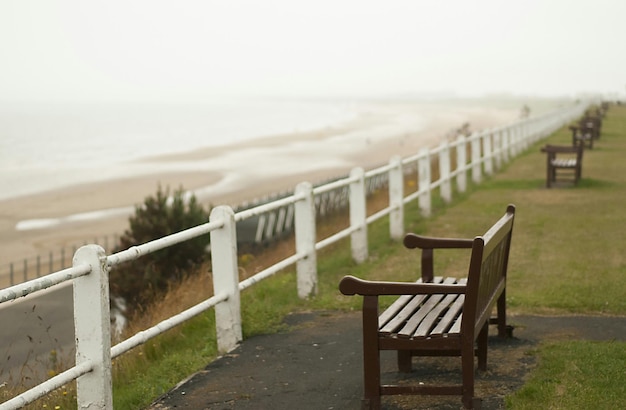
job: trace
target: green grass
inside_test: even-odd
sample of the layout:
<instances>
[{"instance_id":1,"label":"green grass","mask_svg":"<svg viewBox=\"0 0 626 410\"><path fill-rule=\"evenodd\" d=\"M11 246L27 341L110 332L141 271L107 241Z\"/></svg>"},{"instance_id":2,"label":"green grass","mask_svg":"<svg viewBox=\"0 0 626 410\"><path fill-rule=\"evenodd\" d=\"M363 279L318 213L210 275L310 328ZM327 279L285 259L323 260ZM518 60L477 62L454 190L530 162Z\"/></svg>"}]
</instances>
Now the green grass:
<instances>
[{"instance_id":1,"label":"green grass","mask_svg":"<svg viewBox=\"0 0 626 410\"><path fill-rule=\"evenodd\" d=\"M114 409L135 409L144 407L156 398L190 375L190 373L200 369L217 356L217 349L215 339L215 324L214 315L206 313L194 318L177 328L149 341L129 354L123 355L114 360L113 366L114 374Z\"/></svg>"},{"instance_id":2,"label":"green grass","mask_svg":"<svg viewBox=\"0 0 626 410\"><path fill-rule=\"evenodd\" d=\"M524 387L506 400L508 409L615 409L623 407L623 402L626 397L626 389L624 363L626 363L626 343L569 341L543 346L538 353L540 358L538 367Z\"/></svg>"}]
</instances>

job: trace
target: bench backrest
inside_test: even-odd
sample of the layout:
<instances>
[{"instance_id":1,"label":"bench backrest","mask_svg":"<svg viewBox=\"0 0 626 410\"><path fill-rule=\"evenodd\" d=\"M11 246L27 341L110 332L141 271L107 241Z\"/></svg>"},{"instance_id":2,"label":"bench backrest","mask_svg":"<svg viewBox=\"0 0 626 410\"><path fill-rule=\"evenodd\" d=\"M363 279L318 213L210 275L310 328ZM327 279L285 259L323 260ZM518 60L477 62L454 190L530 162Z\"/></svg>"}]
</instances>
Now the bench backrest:
<instances>
[{"instance_id":1,"label":"bench backrest","mask_svg":"<svg viewBox=\"0 0 626 410\"><path fill-rule=\"evenodd\" d=\"M471 257L467 281L467 288L461 328L463 333L467 335L476 335L490 317L492 309L500 296L505 290L507 269L515 211L514 205L509 205L505 214L482 236L478 236L473 240Z\"/></svg>"},{"instance_id":2,"label":"bench backrest","mask_svg":"<svg viewBox=\"0 0 626 410\"><path fill-rule=\"evenodd\" d=\"M549 164L556 158L557 154L565 154L569 156L575 154L577 164L581 164L584 150L584 147L582 143L577 143L576 145L572 146L552 145L548 144L541 148L541 152L544 152L548 154L547 158Z\"/></svg>"}]
</instances>

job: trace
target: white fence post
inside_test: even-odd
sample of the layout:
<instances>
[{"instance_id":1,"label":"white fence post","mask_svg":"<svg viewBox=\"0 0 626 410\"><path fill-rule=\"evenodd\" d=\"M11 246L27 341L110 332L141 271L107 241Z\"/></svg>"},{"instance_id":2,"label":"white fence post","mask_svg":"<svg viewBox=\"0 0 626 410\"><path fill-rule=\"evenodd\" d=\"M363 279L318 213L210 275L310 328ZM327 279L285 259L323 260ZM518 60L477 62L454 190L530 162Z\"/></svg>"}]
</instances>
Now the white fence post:
<instances>
[{"instance_id":1,"label":"white fence post","mask_svg":"<svg viewBox=\"0 0 626 410\"><path fill-rule=\"evenodd\" d=\"M463 135L459 135L457 138L456 152L457 156L456 167L457 176L456 177L457 187L458 191L462 193L466 191L467 183L467 173L466 169L467 163L467 138Z\"/></svg>"},{"instance_id":2,"label":"white fence post","mask_svg":"<svg viewBox=\"0 0 626 410\"><path fill-rule=\"evenodd\" d=\"M502 134L501 129L498 129L493 132L493 150L495 162L495 166L498 171L502 168Z\"/></svg>"},{"instance_id":3,"label":"white fence post","mask_svg":"<svg viewBox=\"0 0 626 410\"><path fill-rule=\"evenodd\" d=\"M219 229L213 229L210 234L213 286L215 295L225 293L229 296L225 301L218 303L215 308L217 347L221 355L235 349L237 344L242 341L242 334L240 304L239 279L237 259L237 249L236 226L233 210L228 206L217 206L212 209L210 216L210 222L222 222L223 226Z\"/></svg>"},{"instance_id":4,"label":"white fence post","mask_svg":"<svg viewBox=\"0 0 626 410\"><path fill-rule=\"evenodd\" d=\"M295 232L296 252L307 256L303 259L297 261L297 280L298 296L303 299L307 298L317 293L317 264L315 244L316 242L316 218L314 194L312 185L308 182L302 182L296 186L295 193L298 196L303 195L305 199L295 202Z\"/></svg>"},{"instance_id":5,"label":"white fence post","mask_svg":"<svg viewBox=\"0 0 626 410\"><path fill-rule=\"evenodd\" d=\"M536 119L534 118L530 118L526 120L528 133L527 131L527 144L525 148L527 148L533 143L537 140L537 134Z\"/></svg>"},{"instance_id":6,"label":"white fence post","mask_svg":"<svg viewBox=\"0 0 626 410\"><path fill-rule=\"evenodd\" d=\"M510 130L510 145L511 151L510 151L512 159L513 158L515 158L519 152L520 149L519 144L520 143L519 138L519 130L520 126L518 122L512 126L509 130Z\"/></svg>"},{"instance_id":7,"label":"white fence post","mask_svg":"<svg viewBox=\"0 0 626 410\"><path fill-rule=\"evenodd\" d=\"M441 183L440 186L440 196L446 203L450 203L452 198L452 194L450 176L450 153L449 144L445 141L441 143L439 153L439 171Z\"/></svg>"},{"instance_id":8,"label":"white fence post","mask_svg":"<svg viewBox=\"0 0 626 410\"><path fill-rule=\"evenodd\" d=\"M503 161L504 163L508 163L510 159L511 142L511 138L510 136L511 134L510 127L506 127L508 128L503 129L501 135L501 149Z\"/></svg>"},{"instance_id":9,"label":"white fence post","mask_svg":"<svg viewBox=\"0 0 626 410\"><path fill-rule=\"evenodd\" d=\"M517 151L518 155L526 149L527 140L526 135L527 137L527 128L526 123L527 122L523 121L519 123L519 143L520 141L518 152Z\"/></svg>"},{"instance_id":10,"label":"white fence post","mask_svg":"<svg viewBox=\"0 0 626 410\"><path fill-rule=\"evenodd\" d=\"M523 140L524 142L523 147L523 151L525 151L530 145L532 137L532 125L530 120L526 119L523 123Z\"/></svg>"},{"instance_id":11,"label":"white fence post","mask_svg":"<svg viewBox=\"0 0 626 410\"><path fill-rule=\"evenodd\" d=\"M350 226L357 229L351 235L351 247L353 260L357 263L361 263L367 260L368 254L367 224L366 195L364 172L363 168L358 167L353 169L350 174L350 178L356 178L356 180L350 183L349 201L350 211Z\"/></svg>"},{"instance_id":12,"label":"white fence post","mask_svg":"<svg viewBox=\"0 0 626 410\"><path fill-rule=\"evenodd\" d=\"M86 245L77 250L73 259L73 266L84 265L91 265L91 272L74 280L73 285L74 313L76 348L76 366L89 361L94 369L77 379L77 405L79 409L95 408L100 409L109 409L113 407L112 398L110 313L108 270L106 266L106 255L104 249L98 245Z\"/></svg>"},{"instance_id":13,"label":"white fence post","mask_svg":"<svg viewBox=\"0 0 626 410\"><path fill-rule=\"evenodd\" d=\"M395 156L390 160L389 183L389 205L391 209L389 217L390 231L390 237L395 240L399 240L403 238L404 230L404 175L402 163L402 158L399 156Z\"/></svg>"},{"instance_id":14,"label":"white fence post","mask_svg":"<svg viewBox=\"0 0 626 410\"><path fill-rule=\"evenodd\" d=\"M525 127L524 123L520 122L518 126L518 142L519 140L516 156L523 152L525 148Z\"/></svg>"},{"instance_id":15,"label":"white fence post","mask_svg":"<svg viewBox=\"0 0 626 410\"><path fill-rule=\"evenodd\" d=\"M477 134L473 134L470 138L471 138L471 153L472 175L472 179L474 183L478 184L482 181L482 176L481 169L482 171L481 156L481 135Z\"/></svg>"},{"instance_id":16,"label":"white fence post","mask_svg":"<svg viewBox=\"0 0 626 410\"><path fill-rule=\"evenodd\" d=\"M483 157L485 161L485 172L488 176L493 174L493 161L494 161L492 145L492 134L491 130L489 130L483 134Z\"/></svg>"},{"instance_id":17,"label":"white fence post","mask_svg":"<svg viewBox=\"0 0 626 410\"><path fill-rule=\"evenodd\" d=\"M419 153L418 166L418 190L419 194L418 199L418 204L423 216L428 217L431 215L431 191L430 187L431 183L431 168L430 153L428 148L422 148Z\"/></svg>"}]
</instances>

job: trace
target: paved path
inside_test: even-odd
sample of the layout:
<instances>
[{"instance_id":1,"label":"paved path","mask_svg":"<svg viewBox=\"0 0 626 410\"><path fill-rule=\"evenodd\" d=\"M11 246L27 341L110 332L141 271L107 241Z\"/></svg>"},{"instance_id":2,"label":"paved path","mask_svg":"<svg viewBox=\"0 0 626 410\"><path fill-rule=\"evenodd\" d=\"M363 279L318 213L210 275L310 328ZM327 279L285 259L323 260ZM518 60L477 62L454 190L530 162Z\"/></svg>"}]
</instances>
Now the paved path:
<instances>
[{"instance_id":1,"label":"paved path","mask_svg":"<svg viewBox=\"0 0 626 410\"><path fill-rule=\"evenodd\" d=\"M292 315L286 319L292 330L284 333L257 336L246 340L232 353L213 362L154 403L150 410L165 409L312 409L359 409L362 393L361 320L360 313L318 312ZM526 354L540 340L564 339L607 340L612 339L626 341L626 317L603 317L573 316L561 317L516 316L509 319L515 327L514 338L503 341L494 336L490 338L489 371L477 375L477 392L483 399L483 409L504 409L504 396L516 390L522 385L524 376L534 365L534 356ZM459 409L460 397L409 397L383 397L384 409ZM410 378L450 377L452 381L461 373L457 358L421 359L423 366L411 373ZM383 352L383 378L396 379L395 357L392 352Z\"/></svg>"},{"instance_id":2,"label":"paved path","mask_svg":"<svg viewBox=\"0 0 626 410\"><path fill-rule=\"evenodd\" d=\"M73 366L75 353L72 286L68 285L57 286L10 302L0 304L0 383L6 380L19 385L30 386L47 378L47 372L55 364L50 362L52 350L56 353L56 365L63 369Z\"/></svg>"}]
</instances>

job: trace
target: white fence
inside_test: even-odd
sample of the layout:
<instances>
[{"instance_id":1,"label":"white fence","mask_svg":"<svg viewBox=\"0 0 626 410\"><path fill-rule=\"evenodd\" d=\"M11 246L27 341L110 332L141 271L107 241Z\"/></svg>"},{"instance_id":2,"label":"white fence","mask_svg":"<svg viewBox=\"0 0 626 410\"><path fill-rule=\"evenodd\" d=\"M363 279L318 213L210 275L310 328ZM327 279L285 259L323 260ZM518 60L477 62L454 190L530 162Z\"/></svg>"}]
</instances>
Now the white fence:
<instances>
[{"instance_id":1,"label":"white fence","mask_svg":"<svg viewBox=\"0 0 626 410\"><path fill-rule=\"evenodd\" d=\"M476 184L534 143L581 115L586 108L586 104L578 104L535 118L530 118L505 127L462 136L452 142L444 142L435 149L423 149L415 155L406 158L394 157L388 165L367 172L356 167L348 177L314 188L308 181L298 184L293 195L237 213L227 206L218 206L213 209L208 223L110 255L100 245L85 245L75 252L72 267L0 291L0 303L11 301L67 281L73 281L76 365L0 405L0 409L15 409L30 403L73 380L77 381L77 400L79 408L112 409L111 360L158 335L211 308L215 309L218 352L225 353L235 348L242 338L239 292L291 265L296 265L298 296L304 299L315 295L317 288L317 251L344 238L350 238L353 259L360 264L368 258L367 227L376 220L388 216L391 238L398 240L404 235L404 204L417 199L423 216L431 215L431 194L437 188L444 201L451 201L453 181L459 193L466 191L468 174ZM209 234L211 244L214 296L111 347L108 271L114 266L193 238ZM237 224L251 218L277 211L285 209L276 217L285 222L290 211L293 215L296 247L294 254L239 283L237 259ZM316 198L332 191L348 187L349 227L318 241L316 237ZM367 217L365 181L387 175L390 202L386 208ZM409 195L404 195L404 178L407 171L417 169L417 190ZM432 182L431 165L436 157L439 168L439 178Z\"/></svg>"}]
</instances>

